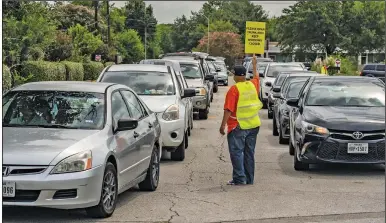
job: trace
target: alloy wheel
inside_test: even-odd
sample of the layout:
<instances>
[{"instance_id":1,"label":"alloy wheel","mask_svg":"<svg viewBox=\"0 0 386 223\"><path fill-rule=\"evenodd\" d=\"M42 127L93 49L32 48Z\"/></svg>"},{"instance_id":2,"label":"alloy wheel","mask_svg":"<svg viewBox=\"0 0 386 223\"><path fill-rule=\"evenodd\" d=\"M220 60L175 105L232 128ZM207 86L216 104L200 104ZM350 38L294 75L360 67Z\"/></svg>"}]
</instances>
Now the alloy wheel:
<instances>
[{"instance_id":1,"label":"alloy wheel","mask_svg":"<svg viewBox=\"0 0 386 223\"><path fill-rule=\"evenodd\" d=\"M103 205L105 209L105 210L110 212L114 207L115 202L116 198L116 194L117 192L116 187L117 189L116 180L114 175L112 172L108 172L105 176L104 178L103 185L103 195L102 197L103 201Z\"/></svg>"},{"instance_id":2,"label":"alloy wheel","mask_svg":"<svg viewBox=\"0 0 386 223\"><path fill-rule=\"evenodd\" d=\"M154 156L152 164L152 175L154 186L158 186L159 178L159 160L158 155L155 151L154 154L155 154Z\"/></svg>"}]
</instances>

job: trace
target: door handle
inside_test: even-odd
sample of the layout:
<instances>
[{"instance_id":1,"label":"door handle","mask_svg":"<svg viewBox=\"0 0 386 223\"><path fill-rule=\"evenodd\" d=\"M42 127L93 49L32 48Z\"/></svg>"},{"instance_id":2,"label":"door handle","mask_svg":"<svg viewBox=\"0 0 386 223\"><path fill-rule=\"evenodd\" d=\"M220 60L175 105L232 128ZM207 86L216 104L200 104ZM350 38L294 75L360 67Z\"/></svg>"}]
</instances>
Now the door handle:
<instances>
[{"instance_id":1,"label":"door handle","mask_svg":"<svg viewBox=\"0 0 386 223\"><path fill-rule=\"evenodd\" d=\"M149 128L152 128L153 126L150 122L148 125Z\"/></svg>"},{"instance_id":2,"label":"door handle","mask_svg":"<svg viewBox=\"0 0 386 223\"><path fill-rule=\"evenodd\" d=\"M134 138L140 137L138 136L140 135L136 132L134 132Z\"/></svg>"}]
</instances>

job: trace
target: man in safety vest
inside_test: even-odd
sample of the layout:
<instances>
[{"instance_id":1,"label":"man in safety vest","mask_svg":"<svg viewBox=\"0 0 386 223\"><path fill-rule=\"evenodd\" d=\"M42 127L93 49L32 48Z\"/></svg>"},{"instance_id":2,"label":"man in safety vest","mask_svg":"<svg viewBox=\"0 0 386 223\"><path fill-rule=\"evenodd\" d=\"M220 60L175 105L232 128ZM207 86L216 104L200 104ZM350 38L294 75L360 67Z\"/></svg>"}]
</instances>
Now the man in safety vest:
<instances>
[{"instance_id":1,"label":"man in safety vest","mask_svg":"<svg viewBox=\"0 0 386 223\"><path fill-rule=\"evenodd\" d=\"M234 79L236 83L228 91L225 99L223 120L219 130L222 135L225 135L225 128L227 124L227 137L230 156L233 168L233 179L228 182L229 185L254 184L254 177L255 161L254 157L256 141L257 136L261 122L258 113L263 106L262 102L259 99L260 80L256 70L257 66L257 60L254 54L252 61L254 78L250 81L246 81L246 68L240 65L234 67Z\"/></svg>"}]
</instances>

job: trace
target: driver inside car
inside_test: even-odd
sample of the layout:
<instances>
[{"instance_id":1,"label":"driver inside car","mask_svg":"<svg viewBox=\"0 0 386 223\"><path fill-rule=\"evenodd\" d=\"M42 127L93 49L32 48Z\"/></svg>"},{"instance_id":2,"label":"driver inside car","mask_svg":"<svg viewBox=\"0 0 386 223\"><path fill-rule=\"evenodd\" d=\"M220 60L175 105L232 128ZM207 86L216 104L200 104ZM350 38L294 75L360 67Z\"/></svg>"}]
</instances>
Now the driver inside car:
<instances>
[{"instance_id":1,"label":"driver inside car","mask_svg":"<svg viewBox=\"0 0 386 223\"><path fill-rule=\"evenodd\" d=\"M10 120L9 124L24 125L44 125L48 124L48 121L40 115L37 114L35 109L33 103L22 103L22 105L19 105L19 114L14 118Z\"/></svg>"}]
</instances>

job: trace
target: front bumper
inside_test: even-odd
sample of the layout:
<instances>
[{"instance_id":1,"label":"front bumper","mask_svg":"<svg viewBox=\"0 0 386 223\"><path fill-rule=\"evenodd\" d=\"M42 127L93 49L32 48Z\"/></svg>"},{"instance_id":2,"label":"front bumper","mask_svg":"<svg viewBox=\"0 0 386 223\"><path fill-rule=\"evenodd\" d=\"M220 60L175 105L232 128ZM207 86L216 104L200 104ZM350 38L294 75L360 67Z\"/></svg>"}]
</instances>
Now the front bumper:
<instances>
[{"instance_id":1,"label":"front bumper","mask_svg":"<svg viewBox=\"0 0 386 223\"><path fill-rule=\"evenodd\" d=\"M204 110L205 109L208 107L208 98L205 96L194 96L193 99L193 108L196 109Z\"/></svg>"},{"instance_id":2,"label":"front bumper","mask_svg":"<svg viewBox=\"0 0 386 223\"><path fill-rule=\"evenodd\" d=\"M161 118L163 117L159 117L159 121L161 126L161 130L162 146L165 149L169 151L171 150L175 150L183 141L184 136L185 132L185 121L184 119L180 119L171 121L166 121Z\"/></svg>"},{"instance_id":3,"label":"front bumper","mask_svg":"<svg viewBox=\"0 0 386 223\"><path fill-rule=\"evenodd\" d=\"M281 115L280 120L280 129L282 138L288 139L290 136L290 128L289 117L287 116Z\"/></svg>"},{"instance_id":4,"label":"front bumper","mask_svg":"<svg viewBox=\"0 0 386 223\"><path fill-rule=\"evenodd\" d=\"M306 163L343 163L384 164L385 162L385 139L371 140L346 140L338 139L330 137L324 138L320 136L316 135L305 135L303 142L299 146L300 151L299 160ZM368 143L368 154L353 154L347 152L348 148L348 143Z\"/></svg>"},{"instance_id":5,"label":"front bumper","mask_svg":"<svg viewBox=\"0 0 386 223\"><path fill-rule=\"evenodd\" d=\"M49 173L55 166L50 166L41 174L19 175L3 177L3 182L15 182L16 188L16 196L11 198L3 197L3 206L32 206L52 208L63 209L73 209L90 207L98 204L100 200L104 170L104 165L101 165L90 170L74 173L58 174L50 175ZM61 196L54 196L59 194L63 195ZM65 193L68 196L63 196Z\"/></svg>"},{"instance_id":6,"label":"front bumper","mask_svg":"<svg viewBox=\"0 0 386 223\"><path fill-rule=\"evenodd\" d=\"M228 84L228 77L219 77L218 79L218 83L221 84Z\"/></svg>"}]
</instances>

